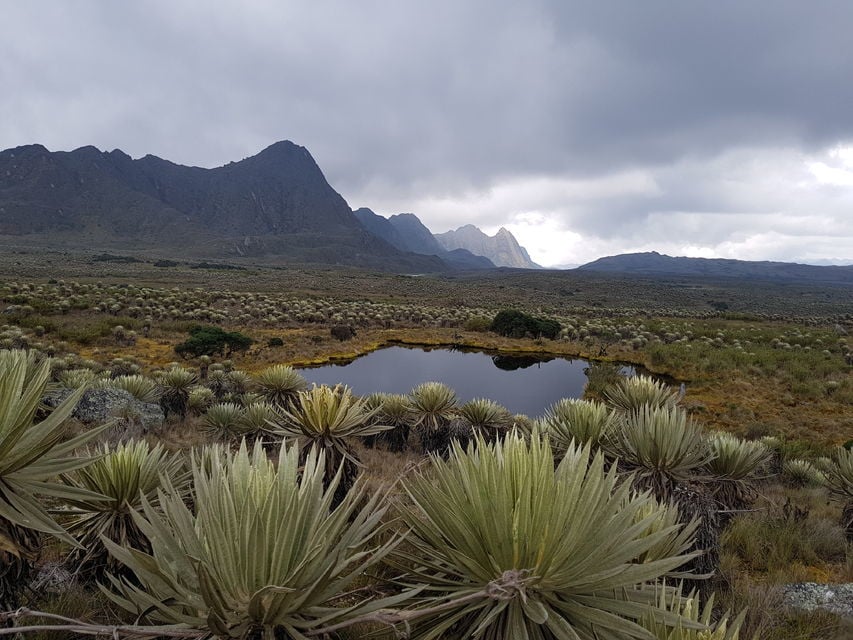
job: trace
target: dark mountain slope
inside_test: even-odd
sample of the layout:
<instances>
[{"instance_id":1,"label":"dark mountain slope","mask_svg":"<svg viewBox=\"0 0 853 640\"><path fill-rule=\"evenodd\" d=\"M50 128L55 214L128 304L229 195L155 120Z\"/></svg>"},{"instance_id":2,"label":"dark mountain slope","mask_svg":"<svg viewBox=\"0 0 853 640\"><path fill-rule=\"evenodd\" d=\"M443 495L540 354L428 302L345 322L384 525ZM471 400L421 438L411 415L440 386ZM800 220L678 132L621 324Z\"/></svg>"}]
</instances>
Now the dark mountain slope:
<instances>
[{"instance_id":1,"label":"dark mountain slope","mask_svg":"<svg viewBox=\"0 0 853 640\"><path fill-rule=\"evenodd\" d=\"M131 249L179 249L183 253L204 256L233 255L268 255L291 261L337 263L404 271L442 271L448 267L438 258L408 254L367 232L359 223L342 197L331 187L307 150L290 142L279 142L250 158L213 169L183 166L149 155L135 161L119 150L107 153L92 147L53 153L38 144L0 152L0 234L35 239L43 244L77 242L85 246L106 246Z\"/></svg>"},{"instance_id":2,"label":"dark mountain slope","mask_svg":"<svg viewBox=\"0 0 853 640\"><path fill-rule=\"evenodd\" d=\"M771 280L783 282L816 282L846 284L853 284L853 266L817 266L791 263L764 261L746 261L730 259L714 259L679 257L673 257L653 252L646 252L605 257L581 266L579 270L652 276L656 275L746 279L753 280Z\"/></svg>"},{"instance_id":3,"label":"dark mountain slope","mask_svg":"<svg viewBox=\"0 0 853 640\"><path fill-rule=\"evenodd\" d=\"M453 268L462 270L495 268L494 264L485 257L475 255L464 249L447 251L440 246L426 226L413 214L399 214L386 218L375 213L367 207L354 211L355 216L369 232L388 242L401 251L427 255L436 255Z\"/></svg>"},{"instance_id":4,"label":"dark mountain slope","mask_svg":"<svg viewBox=\"0 0 853 640\"><path fill-rule=\"evenodd\" d=\"M417 216L411 213L400 213L389 217L388 221L399 233L404 239L408 250L416 253L427 254L439 254L444 252L445 248L441 246L430 231L420 220Z\"/></svg>"}]
</instances>

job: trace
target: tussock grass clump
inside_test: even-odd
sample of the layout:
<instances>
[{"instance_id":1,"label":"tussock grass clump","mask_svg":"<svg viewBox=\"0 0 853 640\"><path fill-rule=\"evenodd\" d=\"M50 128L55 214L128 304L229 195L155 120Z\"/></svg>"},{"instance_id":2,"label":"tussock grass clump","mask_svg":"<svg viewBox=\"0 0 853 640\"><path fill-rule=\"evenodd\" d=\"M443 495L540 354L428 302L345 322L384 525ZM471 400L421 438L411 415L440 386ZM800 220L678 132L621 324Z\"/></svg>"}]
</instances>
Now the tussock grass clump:
<instances>
[{"instance_id":1,"label":"tussock grass clump","mask_svg":"<svg viewBox=\"0 0 853 640\"><path fill-rule=\"evenodd\" d=\"M808 508L799 507L789 502L780 507L774 508L767 514L749 513L736 516L722 535L723 548L729 553L733 553L752 570L766 572L785 572L794 563L807 566L813 566L825 562L836 561L845 557L846 543L844 534L840 526L834 521L813 515Z\"/></svg>"}]
</instances>

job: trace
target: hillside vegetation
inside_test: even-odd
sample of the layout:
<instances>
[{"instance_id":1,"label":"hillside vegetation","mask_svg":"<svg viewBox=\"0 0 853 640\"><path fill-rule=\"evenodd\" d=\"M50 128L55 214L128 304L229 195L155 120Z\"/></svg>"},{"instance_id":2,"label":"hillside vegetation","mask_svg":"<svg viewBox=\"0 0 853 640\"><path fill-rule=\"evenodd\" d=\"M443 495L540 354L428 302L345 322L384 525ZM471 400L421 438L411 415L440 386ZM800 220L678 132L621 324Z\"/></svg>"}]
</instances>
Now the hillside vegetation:
<instances>
[{"instance_id":1,"label":"hillside vegetation","mask_svg":"<svg viewBox=\"0 0 853 640\"><path fill-rule=\"evenodd\" d=\"M850 294L847 290L634 280L542 273L410 278L355 271L280 270L249 263L241 269L195 268L190 264L94 260L89 255L21 254L6 257L0 289L0 445L7 452L0 467L0 582L5 610L23 606L68 617L69 638L95 624L121 626L118 635L315 638L498 638L845 638L850 622L828 611L800 611L784 604L784 584L853 582L853 461L850 450L853 398ZM536 416L511 415L495 397L460 404L453 389L436 380L404 394L356 396L343 387L309 387L293 365L347 358L394 342L488 348L499 352L581 356L593 359L584 399L563 399ZM503 336L488 329L510 309L556 332L520 331ZM643 364L661 378L620 376L618 362ZM95 416L102 402L112 402L112 416ZM62 279L50 260L65 264ZM48 574L61 583L46 588Z\"/></svg>"}]
</instances>

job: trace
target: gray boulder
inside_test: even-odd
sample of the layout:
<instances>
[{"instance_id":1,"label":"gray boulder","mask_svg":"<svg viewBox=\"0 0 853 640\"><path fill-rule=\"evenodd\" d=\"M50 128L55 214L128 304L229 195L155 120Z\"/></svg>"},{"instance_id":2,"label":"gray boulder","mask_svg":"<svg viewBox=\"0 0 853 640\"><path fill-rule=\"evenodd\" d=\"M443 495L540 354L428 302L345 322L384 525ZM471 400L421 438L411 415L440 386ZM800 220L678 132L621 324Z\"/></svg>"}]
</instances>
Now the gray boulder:
<instances>
[{"instance_id":1,"label":"gray boulder","mask_svg":"<svg viewBox=\"0 0 853 640\"><path fill-rule=\"evenodd\" d=\"M126 426L132 425L140 429L143 433L162 424L165 416L158 404L141 402L135 398L128 392L122 389L103 388L86 390L71 416L84 424L101 424L111 419L117 419ZM58 389L47 394L42 400L48 407L56 407L72 393L70 389Z\"/></svg>"},{"instance_id":2,"label":"gray boulder","mask_svg":"<svg viewBox=\"0 0 853 640\"><path fill-rule=\"evenodd\" d=\"M783 590L785 602L792 607L809 611L820 609L833 613L844 618L853 619L853 583L839 584L797 583L788 585Z\"/></svg>"}]
</instances>

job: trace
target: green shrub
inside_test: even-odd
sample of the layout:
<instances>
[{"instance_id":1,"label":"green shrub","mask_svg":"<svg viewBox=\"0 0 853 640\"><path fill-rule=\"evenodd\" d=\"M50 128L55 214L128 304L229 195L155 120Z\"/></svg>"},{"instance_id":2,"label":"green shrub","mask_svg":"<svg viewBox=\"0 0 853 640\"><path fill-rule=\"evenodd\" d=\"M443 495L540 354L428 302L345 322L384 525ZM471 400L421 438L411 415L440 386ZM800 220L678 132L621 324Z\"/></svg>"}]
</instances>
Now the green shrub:
<instances>
[{"instance_id":1,"label":"green shrub","mask_svg":"<svg viewBox=\"0 0 853 640\"><path fill-rule=\"evenodd\" d=\"M523 338L529 334L535 337L542 337L554 339L558 336L562 328L559 322L551 319L537 318L516 310L502 310L495 317L491 323L490 330L503 336L515 338Z\"/></svg>"},{"instance_id":2,"label":"green shrub","mask_svg":"<svg viewBox=\"0 0 853 640\"><path fill-rule=\"evenodd\" d=\"M477 332L485 332L490 330L491 322L488 318L479 316L470 319L465 322L464 327L465 330Z\"/></svg>"},{"instance_id":3,"label":"green shrub","mask_svg":"<svg viewBox=\"0 0 853 640\"><path fill-rule=\"evenodd\" d=\"M227 358L234 351L244 351L250 347L253 341L247 336L239 332L228 332L219 327L198 325L189 329L190 338L175 347L175 352L184 358L199 357L203 355L211 356L218 353Z\"/></svg>"}]
</instances>

